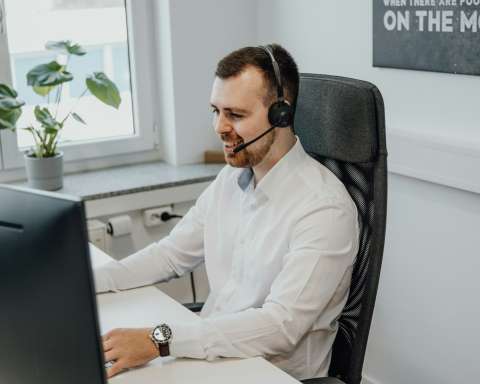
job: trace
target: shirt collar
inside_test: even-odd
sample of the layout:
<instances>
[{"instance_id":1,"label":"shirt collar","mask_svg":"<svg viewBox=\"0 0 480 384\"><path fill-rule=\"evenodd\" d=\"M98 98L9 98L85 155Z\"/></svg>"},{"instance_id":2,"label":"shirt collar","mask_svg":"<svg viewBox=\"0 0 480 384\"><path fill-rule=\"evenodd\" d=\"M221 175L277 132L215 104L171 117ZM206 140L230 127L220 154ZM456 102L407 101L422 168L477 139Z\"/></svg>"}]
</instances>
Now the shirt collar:
<instances>
[{"instance_id":1,"label":"shirt collar","mask_svg":"<svg viewBox=\"0 0 480 384\"><path fill-rule=\"evenodd\" d=\"M253 170L250 168L246 168L241 171L237 181L239 186L242 190L243 191L245 191L252 180L253 176Z\"/></svg>"},{"instance_id":2,"label":"shirt collar","mask_svg":"<svg viewBox=\"0 0 480 384\"><path fill-rule=\"evenodd\" d=\"M274 165L260 181L256 187L256 191L260 191L268 197L272 196L275 190L277 190L281 181L286 180L288 175L295 169L305 156L306 153L297 135L296 137L296 141L293 147ZM246 192L247 188L253 180L253 170L250 168L246 168L241 171L237 181L242 191Z\"/></svg>"}]
</instances>

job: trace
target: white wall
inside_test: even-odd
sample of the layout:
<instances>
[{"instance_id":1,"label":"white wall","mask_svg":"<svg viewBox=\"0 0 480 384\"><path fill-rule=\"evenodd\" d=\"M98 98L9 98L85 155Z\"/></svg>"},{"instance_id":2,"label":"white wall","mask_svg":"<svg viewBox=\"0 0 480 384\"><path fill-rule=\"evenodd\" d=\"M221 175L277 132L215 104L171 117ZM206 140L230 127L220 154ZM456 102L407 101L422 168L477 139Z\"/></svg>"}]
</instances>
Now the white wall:
<instances>
[{"instance_id":1,"label":"white wall","mask_svg":"<svg viewBox=\"0 0 480 384\"><path fill-rule=\"evenodd\" d=\"M386 105L387 135L396 142L390 145L390 168L397 172L473 191L480 192L480 172L475 171L480 167L480 125L477 114L480 84L480 77L393 69L372 68L372 0L339 0L333 1L303 0L295 3L284 0L263 0L258 2L258 35L261 42L279 41L296 57L301 71L340 75L354 77L373 82L381 89ZM418 143L422 143L422 152L411 151ZM425 157L425 147L429 147L430 153ZM424 166L419 168L419 162Z\"/></svg>"},{"instance_id":2,"label":"white wall","mask_svg":"<svg viewBox=\"0 0 480 384\"><path fill-rule=\"evenodd\" d=\"M477 382L480 374L478 349L480 342L478 318L480 314L479 298L480 282L477 276L480 265L480 251L478 245L480 222L480 195L392 174L389 179L388 227L380 283L364 369L366 376L381 384L426 383L443 384Z\"/></svg>"},{"instance_id":3,"label":"white wall","mask_svg":"<svg viewBox=\"0 0 480 384\"><path fill-rule=\"evenodd\" d=\"M258 35L260 43L277 42L285 46L297 60L301 72L323 73L354 77L373 82L379 87L385 98L390 171L387 234L380 286L364 369L369 382L386 384L475 382L480 375L478 352L480 338L478 330L480 281L476 277L480 264L478 241L480 221L480 124L475 113L479 104L480 77L377 68L372 68L372 0L304 0L295 2L283 0L263 0L258 3Z\"/></svg>"},{"instance_id":4,"label":"white wall","mask_svg":"<svg viewBox=\"0 0 480 384\"><path fill-rule=\"evenodd\" d=\"M231 51L242 46L254 44L256 40L256 0L204 0L200 1L182 0L160 0L156 3L156 17L158 21L157 37L160 55L157 60L162 69L162 74L157 85L165 106L160 111L159 118L163 125L161 129L165 131L162 139L167 146L164 150L168 162L174 164L185 164L203 161L203 152L207 149L221 149L221 145L212 127L209 101L216 63L225 55ZM164 62L166 56L169 62Z\"/></svg>"}]
</instances>

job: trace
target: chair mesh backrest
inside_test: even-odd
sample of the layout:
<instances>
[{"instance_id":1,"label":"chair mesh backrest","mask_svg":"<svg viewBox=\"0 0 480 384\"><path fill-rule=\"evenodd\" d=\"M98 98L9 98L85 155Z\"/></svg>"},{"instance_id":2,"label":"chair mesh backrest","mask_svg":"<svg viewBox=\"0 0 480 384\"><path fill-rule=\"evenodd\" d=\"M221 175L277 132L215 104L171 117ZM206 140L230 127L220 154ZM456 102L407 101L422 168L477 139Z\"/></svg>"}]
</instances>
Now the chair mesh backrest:
<instances>
[{"instance_id":1,"label":"chair mesh backrest","mask_svg":"<svg viewBox=\"0 0 480 384\"><path fill-rule=\"evenodd\" d=\"M323 75L301 74L300 81L300 89L295 117L294 128L307 152L331 171L343 182L356 205L359 214L360 234L360 243L352 275L352 280L348 300L339 320L339 329L334 343L329 374L340 378L348 384L360 384L363 361L378 283L384 241L386 210L386 157L383 102L380 93L372 84L357 80Z\"/></svg>"},{"instance_id":2,"label":"chair mesh backrest","mask_svg":"<svg viewBox=\"0 0 480 384\"><path fill-rule=\"evenodd\" d=\"M323 158L314 154L310 154L329 169L343 182L355 203L359 214L360 236L359 249L355 261L348 300L339 320L339 328L330 371L331 376L344 377L341 371L347 369L342 362L348 360L352 350L357 333L364 294L366 286L372 237L372 229L374 222L375 205L373 195L373 163L356 164L338 161L333 159Z\"/></svg>"}]
</instances>

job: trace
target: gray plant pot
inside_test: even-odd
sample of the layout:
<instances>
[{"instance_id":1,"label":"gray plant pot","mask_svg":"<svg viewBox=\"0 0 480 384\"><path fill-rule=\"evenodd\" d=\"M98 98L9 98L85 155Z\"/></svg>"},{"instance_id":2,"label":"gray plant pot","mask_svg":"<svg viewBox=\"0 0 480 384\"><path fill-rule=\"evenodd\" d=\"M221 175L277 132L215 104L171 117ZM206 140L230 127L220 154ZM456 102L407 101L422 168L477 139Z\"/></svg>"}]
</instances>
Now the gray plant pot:
<instances>
[{"instance_id":1,"label":"gray plant pot","mask_svg":"<svg viewBox=\"0 0 480 384\"><path fill-rule=\"evenodd\" d=\"M43 158L39 158L28 156L28 152L24 154L28 183L30 187L38 189L51 191L60 189L63 185L63 152L59 152L55 157Z\"/></svg>"}]
</instances>

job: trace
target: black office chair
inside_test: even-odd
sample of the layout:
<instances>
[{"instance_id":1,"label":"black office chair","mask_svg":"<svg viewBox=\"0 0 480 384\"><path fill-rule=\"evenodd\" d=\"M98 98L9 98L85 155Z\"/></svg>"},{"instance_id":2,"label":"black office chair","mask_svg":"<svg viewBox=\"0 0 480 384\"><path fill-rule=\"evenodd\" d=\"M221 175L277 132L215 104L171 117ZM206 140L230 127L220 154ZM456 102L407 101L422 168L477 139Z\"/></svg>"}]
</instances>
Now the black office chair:
<instances>
[{"instance_id":1,"label":"black office chair","mask_svg":"<svg viewBox=\"0 0 480 384\"><path fill-rule=\"evenodd\" d=\"M360 220L360 245L353 271L350 292L346 305L339 319L339 329L333 346L332 357L329 372L330 377L305 380L307 384L360 384L363 362L379 279L384 243L386 218L387 180L385 125L383 99L378 89L370 83L354 79L314 74L300 74L300 87L295 116L294 129L306 151L314 158L330 169L345 185L357 206ZM194 311L201 310L202 303L185 304Z\"/></svg>"},{"instance_id":2,"label":"black office chair","mask_svg":"<svg viewBox=\"0 0 480 384\"><path fill-rule=\"evenodd\" d=\"M373 84L355 79L314 74L301 74L299 95L297 105L294 126L295 132L300 139L306 151L328 168L343 182L357 206L360 220L360 245L353 271L349 297L339 320L339 329L333 346L329 377L305 380L309 384L359 384L361 380L363 363L379 279L385 237L387 190L387 172L384 106L381 94Z\"/></svg>"}]
</instances>

